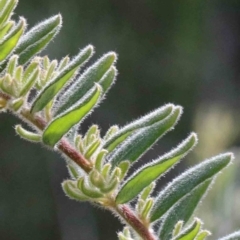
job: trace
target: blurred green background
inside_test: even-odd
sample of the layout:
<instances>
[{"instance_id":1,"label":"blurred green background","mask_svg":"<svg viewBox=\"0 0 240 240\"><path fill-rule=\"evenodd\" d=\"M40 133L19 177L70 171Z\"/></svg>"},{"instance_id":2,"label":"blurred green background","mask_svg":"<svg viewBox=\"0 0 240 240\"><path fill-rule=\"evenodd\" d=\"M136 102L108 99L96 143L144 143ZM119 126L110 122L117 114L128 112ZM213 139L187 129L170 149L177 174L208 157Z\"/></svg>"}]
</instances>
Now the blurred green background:
<instances>
[{"instance_id":1,"label":"blurred green background","mask_svg":"<svg viewBox=\"0 0 240 240\"><path fill-rule=\"evenodd\" d=\"M147 154L142 159L141 163L148 161L170 149L185 137L191 131L196 131L199 135L199 145L187 159L169 175L160 182L160 188L168 180L177 175L184 169L216 154L226 151L234 151L236 155L235 163L220 176L197 213L205 221L205 227L212 230L212 240L240 228L240 152L239 148L240 140L240 6L239 0L190 0L177 1L173 0L46 0L39 1L20 0L15 16L21 15L27 18L30 27L42 20L60 12L63 16L63 29L42 55L47 54L53 59L59 59L68 54L72 57L81 48L90 43L96 47L95 61L104 53L111 50L116 51L119 56L117 66L119 74L117 83L109 93L107 99L82 126L81 131L85 132L88 126L93 123L99 124L104 133L109 126L116 124L122 125L166 103L170 102L182 105L185 109L184 114L175 131L168 134ZM13 126L20 121L8 114L0 114L0 240L109 240L116 239L116 232L121 229L121 224L111 214L84 203L80 204L66 198L61 190L60 183L68 177L64 161L59 155L49 151L41 146L28 143L16 137Z\"/></svg>"}]
</instances>

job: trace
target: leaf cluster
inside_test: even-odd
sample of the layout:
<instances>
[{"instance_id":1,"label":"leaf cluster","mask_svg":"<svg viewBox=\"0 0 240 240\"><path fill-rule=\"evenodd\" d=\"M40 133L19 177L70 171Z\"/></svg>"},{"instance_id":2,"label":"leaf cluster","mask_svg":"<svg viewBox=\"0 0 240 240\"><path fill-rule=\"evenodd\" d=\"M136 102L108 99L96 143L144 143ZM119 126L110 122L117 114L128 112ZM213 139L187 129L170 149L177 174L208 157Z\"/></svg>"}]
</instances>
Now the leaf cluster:
<instances>
[{"instance_id":1,"label":"leaf cluster","mask_svg":"<svg viewBox=\"0 0 240 240\"><path fill-rule=\"evenodd\" d=\"M117 71L115 65L118 56L113 52L105 54L89 67L82 69L94 53L94 47L90 45L84 48L74 57L64 57L60 60L51 60L47 57L38 55L56 35L61 28L62 20L60 15L54 16L38 24L28 31L25 18L20 18L16 23L12 18L12 14L17 4L17 0L0 0L0 64L1 68L0 79L0 107L2 111L8 110L30 125L31 130L25 129L19 124L14 128L19 136L29 141L38 142L63 154L71 177L62 183L63 190L68 197L77 201L88 201L108 209L118 215L126 226L123 231L117 234L120 240L144 239L149 240L159 239L164 240L204 240L210 235L209 231L203 229L203 224L197 217L189 224L187 224L199 204L221 171L231 163L234 156L230 153L220 154L201 163L189 169L177 177L159 192L154 191L157 181L181 161L197 145L197 135L192 133L174 149L142 166L129 175L128 170L161 138L168 132L174 129L182 114L182 107L172 104L167 104L122 127L111 126L105 134L101 133L99 126L91 125L85 134L79 133L80 125L102 101L108 91L115 82ZM240 234L237 232L221 240L240 239Z\"/></svg>"}]
</instances>

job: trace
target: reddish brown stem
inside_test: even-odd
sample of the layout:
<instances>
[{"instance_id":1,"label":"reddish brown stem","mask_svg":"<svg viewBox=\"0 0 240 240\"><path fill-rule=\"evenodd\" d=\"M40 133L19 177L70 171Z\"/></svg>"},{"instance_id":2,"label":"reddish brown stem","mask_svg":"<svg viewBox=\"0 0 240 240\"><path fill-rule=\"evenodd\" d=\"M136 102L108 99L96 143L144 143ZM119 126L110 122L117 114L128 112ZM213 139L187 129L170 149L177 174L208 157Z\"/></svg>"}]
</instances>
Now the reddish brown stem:
<instances>
[{"instance_id":1,"label":"reddish brown stem","mask_svg":"<svg viewBox=\"0 0 240 240\"><path fill-rule=\"evenodd\" d=\"M73 148L67 140L63 138L60 142L58 146L59 149L65 154L73 160L77 164L87 172L87 173L91 171L92 167L90 163L87 159L85 159L83 155L82 155Z\"/></svg>"},{"instance_id":2,"label":"reddish brown stem","mask_svg":"<svg viewBox=\"0 0 240 240\"><path fill-rule=\"evenodd\" d=\"M156 238L149 230L134 213L129 206L125 205L121 205L116 207L116 210L121 217L140 235L144 240L156 240Z\"/></svg>"}]
</instances>

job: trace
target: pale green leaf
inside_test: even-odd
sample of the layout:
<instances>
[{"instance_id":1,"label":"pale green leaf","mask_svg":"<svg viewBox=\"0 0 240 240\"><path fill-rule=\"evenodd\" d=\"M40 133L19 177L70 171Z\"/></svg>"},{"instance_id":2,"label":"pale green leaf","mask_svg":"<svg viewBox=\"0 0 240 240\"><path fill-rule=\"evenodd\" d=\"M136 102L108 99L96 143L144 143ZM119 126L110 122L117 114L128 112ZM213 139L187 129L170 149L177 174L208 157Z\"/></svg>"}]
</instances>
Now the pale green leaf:
<instances>
[{"instance_id":1,"label":"pale green leaf","mask_svg":"<svg viewBox=\"0 0 240 240\"><path fill-rule=\"evenodd\" d=\"M211 235L211 232L210 232L206 230L201 230L194 240L205 240L207 237Z\"/></svg>"},{"instance_id":2,"label":"pale green leaf","mask_svg":"<svg viewBox=\"0 0 240 240\"><path fill-rule=\"evenodd\" d=\"M4 5L3 8L0 9L1 10L0 13L0 27L2 27L2 25L8 21L12 14L12 13L18 2L18 0L10 0L6 1L2 1L1 5Z\"/></svg>"},{"instance_id":3,"label":"pale green leaf","mask_svg":"<svg viewBox=\"0 0 240 240\"><path fill-rule=\"evenodd\" d=\"M162 240L166 240L171 239L172 232L174 228L174 226L179 222L177 221L181 220L185 223L189 220L197 206L201 200L208 189L213 179L209 179L199 185L175 204L166 214L166 216L164 216L160 226L159 237Z\"/></svg>"},{"instance_id":4,"label":"pale green leaf","mask_svg":"<svg viewBox=\"0 0 240 240\"><path fill-rule=\"evenodd\" d=\"M74 75L81 65L83 64L92 56L93 52L93 46L89 45L81 51L53 80L41 91L36 99L33 104L31 110L32 114L42 110L55 96L63 87Z\"/></svg>"},{"instance_id":5,"label":"pale green leaf","mask_svg":"<svg viewBox=\"0 0 240 240\"><path fill-rule=\"evenodd\" d=\"M156 221L165 213L179 200L191 191L200 184L206 180L211 178L218 173L225 167L230 163L233 158L233 153L225 153L227 154L222 154L207 160L200 164L186 171L178 177L176 178L168 185L162 190L157 198L152 211L151 217L151 221Z\"/></svg>"},{"instance_id":6,"label":"pale green leaf","mask_svg":"<svg viewBox=\"0 0 240 240\"><path fill-rule=\"evenodd\" d=\"M197 141L196 134L193 133L175 149L156 160L152 162L147 164L141 168L136 172L130 178L126 180L119 192L116 198L116 203L120 204L128 202L137 196L141 191L167 171L177 163L196 145Z\"/></svg>"},{"instance_id":7,"label":"pale green leaf","mask_svg":"<svg viewBox=\"0 0 240 240\"><path fill-rule=\"evenodd\" d=\"M181 107L175 107L170 115L164 119L149 126L141 129L135 132L114 151L110 153L107 157L108 161L114 166L119 164L122 161L127 160L131 162L135 161L143 155L155 142L167 132L171 130L176 124L181 115L182 109Z\"/></svg>"},{"instance_id":8,"label":"pale green leaf","mask_svg":"<svg viewBox=\"0 0 240 240\"><path fill-rule=\"evenodd\" d=\"M173 238L173 240L194 240L194 239L197 235L201 228L202 222L198 219L196 218L192 225L191 225L177 236L178 237Z\"/></svg>"},{"instance_id":9,"label":"pale green leaf","mask_svg":"<svg viewBox=\"0 0 240 240\"><path fill-rule=\"evenodd\" d=\"M0 40L2 40L9 31L14 27L15 23L14 21L10 21L6 23L0 30Z\"/></svg>"},{"instance_id":10,"label":"pale green leaf","mask_svg":"<svg viewBox=\"0 0 240 240\"><path fill-rule=\"evenodd\" d=\"M40 142L41 140L41 135L34 133L24 129L21 125L16 125L15 128L17 134L23 138L29 141L34 142Z\"/></svg>"},{"instance_id":11,"label":"pale green leaf","mask_svg":"<svg viewBox=\"0 0 240 240\"><path fill-rule=\"evenodd\" d=\"M36 69L29 77L28 79L24 84L23 88L22 88L19 96L25 96L27 93L28 95L28 93L34 84L36 82L37 82L39 76L40 70L38 69Z\"/></svg>"},{"instance_id":12,"label":"pale green leaf","mask_svg":"<svg viewBox=\"0 0 240 240\"><path fill-rule=\"evenodd\" d=\"M43 134L43 138L42 139L44 143L53 147L62 137L65 134L75 125L79 123L92 109L98 103L99 99L101 96L101 88L98 84L93 92L91 92L86 96L78 102L68 110L57 117L48 125Z\"/></svg>"}]
</instances>

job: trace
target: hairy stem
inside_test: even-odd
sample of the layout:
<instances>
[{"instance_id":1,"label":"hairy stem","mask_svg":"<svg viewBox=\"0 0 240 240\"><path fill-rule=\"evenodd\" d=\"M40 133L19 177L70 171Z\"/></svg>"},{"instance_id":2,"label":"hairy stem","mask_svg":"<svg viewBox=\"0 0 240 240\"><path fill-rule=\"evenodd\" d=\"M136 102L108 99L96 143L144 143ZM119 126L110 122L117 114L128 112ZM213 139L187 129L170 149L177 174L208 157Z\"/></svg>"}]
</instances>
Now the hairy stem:
<instances>
[{"instance_id":1,"label":"hairy stem","mask_svg":"<svg viewBox=\"0 0 240 240\"><path fill-rule=\"evenodd\" d=\"M139 234L144 240L155 240L157 239L150 231L142 222L134 213L129 206L125 205L118 205L120 206L116 206L115 209L120 216Z\"/></svg>"}]
</instances>

